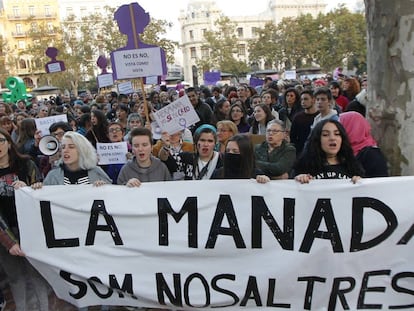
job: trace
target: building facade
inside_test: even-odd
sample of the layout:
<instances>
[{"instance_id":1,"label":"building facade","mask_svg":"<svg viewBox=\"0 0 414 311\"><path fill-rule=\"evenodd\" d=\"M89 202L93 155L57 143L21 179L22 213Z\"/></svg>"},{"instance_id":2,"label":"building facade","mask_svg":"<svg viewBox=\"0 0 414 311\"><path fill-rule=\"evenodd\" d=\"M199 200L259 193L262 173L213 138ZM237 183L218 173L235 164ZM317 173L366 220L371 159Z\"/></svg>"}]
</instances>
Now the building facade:
<instances>
[{"instance_id":1,"label":"building facade","mask_svg":"<svg viewBox=\"0 0 414 311\"><path fill-rule=\"evenodd\" d=\"M223 12L218 8L214 0L190 0L186 10L181 11L179 19L181 30L181 47L183 58L183 70L186 81L202 83L202 73L198 69L196 64L198 59L209 57L209 49L204 47L204 32L216 30L215 23L220 17L224 16ZM288 2L280 0L270 0L266 11L254 16L229 16L230 20L236 25L236 35L238 38L238 44L236 48L236 54L238 59L248 63L249 58L248 47L248 41L257 37L257 29L264 27L267 22L271 22L278 24L284 17L296 17L302 14L310 14L315 17L320 13L325 12L326 4L324 0L292 0ZM264 69L264 64L254 64L260 67L254 69Z\"/></svg>"},{"instance_id":2,"label":"building facade","mask_svg":"<svg viewBox=\"0 0 414 311\"><path fill-rule=\"evenodd\" d=\"M44 73L44 66L31 56L23 53L29 48L33 41L29 36L29 31L42 25L46 27L47 36L53 37L57 35L54 29L59 26L60 20L57 0L0 0L0 34L3 43L2 50L4 54L4 66L7 67L7 76L13 76L17 75L23 79L28 88L36 86L39 73Z\"/></svg>"}]
</instances>

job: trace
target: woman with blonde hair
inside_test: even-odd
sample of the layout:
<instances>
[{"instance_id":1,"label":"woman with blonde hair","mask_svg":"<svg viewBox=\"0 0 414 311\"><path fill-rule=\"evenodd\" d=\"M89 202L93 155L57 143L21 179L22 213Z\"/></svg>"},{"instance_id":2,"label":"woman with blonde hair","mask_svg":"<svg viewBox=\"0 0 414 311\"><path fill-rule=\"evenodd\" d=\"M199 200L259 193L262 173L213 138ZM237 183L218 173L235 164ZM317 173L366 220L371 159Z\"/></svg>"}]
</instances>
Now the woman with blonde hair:
<instances>
[{"instance_id":1,"label":"woman with blonde hair","mask_svg":"<svg viewBox=\"0 0 414 311\"><path fill-rule=\"evenodd\" d=\"M49 172L43 182L44 185L58 185L81 184L94 184L96 187L104 184L111 184L111 180L107 175L97 164L97 155L95 150L91 143L82 135L75 132L69 131L64 134L61 144L62 154L58 167Z\"/></svg>"},{"instance_id":2,"label":"woman with blonde hair","mask_svg":"<svg viewBox=\"0 0 414 311\"><path fill-rule=\"evenodd\" d=\"M217 141L218 141L216 145L215 150L221 152L219 153L224 154L226 146L228 139L237 134L238 134L238 129L236 125L232 121L228 120L223 120L218 122L217 123Z\"/></svg>"}]
</instances>

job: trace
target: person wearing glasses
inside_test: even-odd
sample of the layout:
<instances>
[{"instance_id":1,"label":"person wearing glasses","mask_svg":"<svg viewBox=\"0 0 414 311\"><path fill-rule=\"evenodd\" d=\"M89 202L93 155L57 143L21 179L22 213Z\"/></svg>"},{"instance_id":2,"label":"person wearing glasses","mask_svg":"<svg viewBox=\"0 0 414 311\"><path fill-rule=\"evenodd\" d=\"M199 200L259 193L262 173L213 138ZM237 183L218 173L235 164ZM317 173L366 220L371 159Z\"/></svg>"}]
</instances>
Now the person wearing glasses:
<instances>
[{"instance_id":1,"label":"person wearing glasses","mask_svg":"<svg viewBox=\"0 0 414 311\"><path fill-rule=\"evenodd\" d=\"M296 159L296 150L294 146L286 141L286 129L283 121L277 120L272 120L267 124L266 133L266 140L255 147L256 163L257 168L261 169L264 173L272 179L287 179Z\"/></svg>"},{"instance_id":2,"label":"person wearing glasses","mask_svg":"<svg viewBox=\"0 0 414 311\"><path fill-rule=\"evenodd\" d=\"M234 103L231 106L229 114L229 120L233 122L237 127L239 133L248 133L250 129L250 126L247 121L247 114L242 101L240 99L236 99Z\"/></svg>"},{"instance_id":3,"label":"person wearing glasses","mask_svg":"<svg viewBox=\"0 0 414 311\"><path fill-rule=\"evenodd\" d=\"M35 310L48 311L48 293L49 289L47 283L41 276L30 264L26 259L24 253L19 244L19 232L15 201L15 190L27 186L33 185L41 180L41 176L35 164L28 155L24 155L19 152L16 145L12 140L10 135L5 130L0 128L0 245L0 265L7 275L12 294L16 305L16 310ZM32 288L32 291L28 291L27 288ZM36 306L30 305L35 302Z\"/></svg>"},{"instance_id":4,"label":"person wearing glasses","mask_svg":"<svg viewBox=\"0 0 414 311\"><path fill-rule=\"evenodd\" d=\"M111 143L118 143L123 142L123 139L125 132L122 124L118 122L111 122L108 127L108 133L109 139ZM102 168L112 180L112 184L116 184L119 173L123 167L124 163L117 163L115 164L101 165ZM125 156L127 160L129 156L132 158L132 155L127 153Z\"/></svg>"}]
</instances>

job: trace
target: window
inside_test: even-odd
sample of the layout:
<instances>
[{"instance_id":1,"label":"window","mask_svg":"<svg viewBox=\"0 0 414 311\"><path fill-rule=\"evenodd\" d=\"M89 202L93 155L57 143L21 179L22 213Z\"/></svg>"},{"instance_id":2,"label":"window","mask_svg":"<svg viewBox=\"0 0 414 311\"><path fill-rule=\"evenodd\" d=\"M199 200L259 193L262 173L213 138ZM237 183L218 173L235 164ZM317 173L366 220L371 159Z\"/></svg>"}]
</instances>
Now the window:
<instances>
[{"instance_id":1,"label":"window","mask_svg":"<svg viewBox=\"0 0 414 311\"><path fill-rule=\"evenodd\" d=\"M26 63L24 59L20 59L19 62L19 68L22 69L26 69L27 67Z\"/></svg>"},{"instance_id":2,"label":"window","mask_svg":"<svg viewBox=\"0 0 414 311\"><path fill-rule=\"evenodd\" d=\"M209 48L205 47L204 46L201 50L202 58L204 59L209 58Z\"/></svg>"},{"instance_id":3,"label":"window","mask_svg":"<svg viewBox=\"0 0 414 311\"><path fill-rule=\"evenodd\" d=\"M81 17L86 17L87 15L87 8L85 7L81 7L80 9L80 13Z\"/></svg>"},{"instance_id":4,"label":"window","mask_svg":"<svg viewBox=\"0 0 414 311\"><path fill-rule=\"evenodd\" d=\"M258 28L257 27L253 27L251 28L252 36L252 37L256 37L258 33Z\"/></svg>"},{"instance_id":5,"label":"window","mask_svg":"<svg viewBox=\"0 0 414 311\"><path fill-rule=\"evenodd\" d=\"M47 24L47 28L49 33L54 33L54 28L53 23L49 22Z\"/></svg>"},{"instance_id":6,"label":"window","mask_svg":"<svg viewBox=\"0 0 414 311\"><path fill-rule=\"evenodd\" d=\"M16 33L19 34L23 34L22 25L23 24L16 24Z\"/></svg>"},{"instance_id":7,"label":"window","mask_svg":"<svg viewBox=\"0 0 414 311\"><path fill-rule=\"evenodd\" d=\"M202 33L203 37L204 37L207 31L207 29L202 29Z\"/></svg>"},{"instance_id":8,"label":"window","mask_svg":"<svg viewBox=\"0 0 414 311\"><path fill-rule=\"evenodd\" d=\"M32 17L35 16L35 7L31 5L31 6L28 7L29 15L30 16Z\"/></svg>"},{"instance_id":9,"label":"window","mask_svg":"<svg viewBox=\"0 0 414 311\"><path fill-rule=\"evenodd\" d=\"M20 11L18 6L13 6L13 16L16 17L20 17Z\"/></svg>"},{"instance_id":10,"label":"window","mask_svg":"<svg viewBox=\"0 0 414 311\"><path fill-rule=\"evenodd\" d=\"M48 17L51 16L51 9L49 5L45 5L44 8L45 17L46 16Z\"/></svg>"},{"instance_id":11,"label":"window","mask_svg":"<svg viewBox=\"0 0 414 311\"><path fill-rule=\"evenodd\" d=\"M191 58L197 58L196 49L195 47L191 47L190 50L190 54Z\"/></svg>"},{"instance_id":12,"label":"window","mask_svg":"<svg viewBox=\"0 0 414 311\"><path fill-rule=\"evenodd\" d=\"M239 44L238 47L238 55L241 56L245 56L246 54L246 49L244 44Z\"/></svg>"},{"instance_id":13,"label":"window","mask_svg":"<svg viewBox=\"0 0 414 311\"><path fill-rule=\"evenodd\" d=\"M35 32L38 30L38 26L36 22L32 22L31 25L31 29L34 33Z\"/></svg>"},{"instance_id":14,"label":"window","mask_svg":"<svg viewBox=\"0 0 414 311\"><path fill-rule=\"evenodd\" d=\"M71 7L67 7L66 10L66 16L69 16L74 15L73 10L73 8Z\"/></svg>"},{"instance_id":15,"label":"window","mask_svg":"<svg viewBox=\"0 0 414 311\"><path fill-rule=\"evenodd\" d=\"M190 30L189 33L190 40L193 40L194 39L194 35L193 30Z\"/></svg>"},{"instance_id":16,"label":"window","mask_svg":"<svg viewBox=\"0 0 414 311\"><path fill-rule=\"evenodd\" d=\"M18 43L18 49L22 49L22 50L26 48L26 42L22 40L19 40Z\"/></svg>"},{"instance_id":17,"label":"window","mask_svg":"<svg viewBox=\"0 0 414 311\"><path fill-rule=\"evenodd\" d=\"M239 38L243 37L243 29L244 28L240 27L238 28L237 29L237 35Z\"/></svg>"}]
</instances>

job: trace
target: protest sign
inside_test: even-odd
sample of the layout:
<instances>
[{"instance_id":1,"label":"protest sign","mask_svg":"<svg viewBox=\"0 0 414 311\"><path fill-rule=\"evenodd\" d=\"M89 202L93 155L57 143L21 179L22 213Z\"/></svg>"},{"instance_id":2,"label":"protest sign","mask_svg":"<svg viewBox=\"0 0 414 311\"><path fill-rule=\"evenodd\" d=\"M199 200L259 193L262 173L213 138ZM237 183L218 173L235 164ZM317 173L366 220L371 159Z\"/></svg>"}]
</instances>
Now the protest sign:
<instances>
[{"instance_id":1,"label":"protest sign","mask_svg":"<svg viewBox=\"0 0 414 311\"><path fill-rule=\"evenodd\" d=\"M125 79L158 75L162 75L163 71L161 55L161 49L158 47L151 48L145 48L129 50L121 50L113 52L113 58L115 62L117 77L117 79Z\"/></svg>"},{"instance_id":2,"label":"protest sign","mask_svg":"<svg viewBox=\"0 0 414 311\"><path fill-rule=\"evenodd\" d=\"M216 308L220 310L255 310L259 309L318 310L413 309L414 281L412 242L414 217L412 210L414 177L364 179L356 185L347 180L317 180L303 185L291 180L259 184L252 180L181 181L144 183L138 188L113 185L95 187L91 185L57 186L46 186L39 190L32 190L29 186L15 191L22 248L30 261L49 282L59 297L79 306L96 305L122 305L187 310Z\"/></svg>"},{"instance_id":3,"label":"protest sign","mask_svg":"<svg viewBox=\"0 0 414 311\"><path fill-rule=\"evenodd\" d=\"M99 165L118 164L122 164L127 162L126 154L128 153L127 144L126 142L120 142L118 143L97 143L96 146L99 161L98 163Z\"/></svg>"},{"instance_id":4,"label":"protest sign","mask_svg":"<svg viewBox=\"0 0 414 311\"><path fill-rule=\"evenodd\" d=\"M66 114L59 114L61 115L57 115L41 118L34 118L37 130L40 130L41 132L42 137L50 134L49 129L50 125L57 122L68 122Z\"/></svg>"},{"instance_id":5,"label":"protest sign","mask_svg":"<svg viewBox=\"0 0 414 311\"><path fill-rule=\"evenodd\" d=\"M119 94L130 94L134 93L134 89L131 81L125 81L127 82L119 83L118 86L118 90Z\"/></svg>"},{"instance_id":6,"label":"protest sign","mask_svg":"<svg viewBox=\"0 0 414 311\"><path fill-rule=\"evenodd\" d=\"M285 71L284 75L286 76L284 78L288 80L295 80L296 78L296 70L288 70L290 71Z\"/></svg>"},{"instance_id":7,"label":"protest sign","mask_svg":"<svg viewBox=\"0 0 414 311\"><path fill-rule=\"evenodd\" d=\"M112 86L114 83L113 79L113 75L111 73L107 73L105 74L101 74L97 76L97 79L99 88L103 88L105 87Z\"/></svg>"},{"instance_id":8,"label":"protest sign","mask_svg":"<svg viewBox=\"0 0 414 311\"><path fill-rule=\"evenodd\" d=\"M167 131L169 134L173 134L190 126L196 123L200 120L190 101L189 100L187 95L186 95L179 98L175 101L171 103L154 113L154 116L158 124L163 131Z\"/></svg>"}]
</instances>

